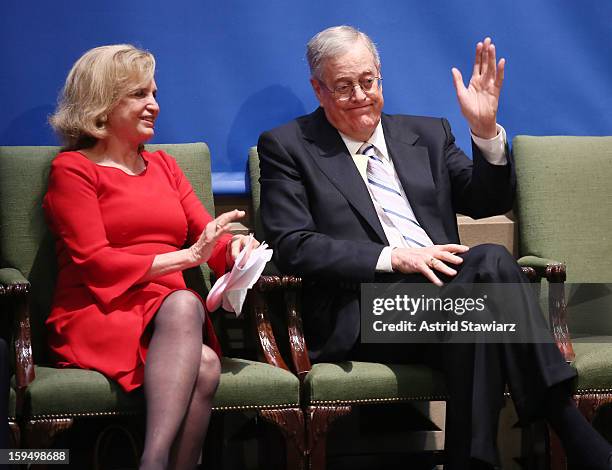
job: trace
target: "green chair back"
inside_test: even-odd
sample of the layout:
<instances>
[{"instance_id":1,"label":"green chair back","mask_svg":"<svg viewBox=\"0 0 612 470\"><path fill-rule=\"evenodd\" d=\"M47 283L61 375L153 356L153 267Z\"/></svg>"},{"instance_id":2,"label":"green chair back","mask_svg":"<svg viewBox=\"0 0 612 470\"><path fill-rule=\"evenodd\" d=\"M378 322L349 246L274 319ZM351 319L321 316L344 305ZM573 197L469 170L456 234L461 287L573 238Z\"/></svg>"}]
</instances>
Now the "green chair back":
<instances>
[{"instance_id":1,"label":"green chair back","mask_svg":"<svg viewBox=\"0 0 612 470\"><path fill-rule=\"evenodd\" d=\"M33 349L36 363L47 363L44 322L50 310L56 277L55 241L45 222L42 206L42 200L46 192L48 176L51 162L60 149L55 146L0 146L0 259L3 267L17 268L31 283L30 307ZM175 157L208 211L214 215L214 205L211 184L210 155L207 145L203 143L187 144L159 144L147 146L148 151L160 149ZM202 271L193 269L185 273L186 283L205 296L210 285L208 267L203 267Z\"/></svg>"},{"instance_id":2,"label":"green chair back","mask_svg":"<svg viewBox=\"0 0 612 470\"><path fill-rule=\"evenodd\" d=\"M250 182L251 200L252 218L255 230L255 236L258 240L262 240L265 238L261 221L260 206L260 195L261 197L260 178L259 157L256 147L250 147L248 155L248 166Z\"/></svg>"},{"instance_id":3,"label":"green chair back","mask_svg":"<svg viewBox=\"0 0 612 470\"><path fill-rule=\"evenodd\" d=\"M563 136L546 137L516 136L513 142L513 154L515 158L518 184L517 205L521 256L531 255L558 260L567 264L567 282L612 282L612 177L612 137L585 137Z\"/></svg>"},{"instance_id":4,"label":"green chair back","mask_svg":"<svg viewBox=\"0 0 612 470\"><path fill-rule=\"evenodd\" d=\"M255 231L254 235L258 240L262 241L266 240L261 218L260 208L261 194L260 177L259 156L256 147L250 147L248 155L248 162L249 178L251 197L251 209L253 225ZM279 275L280 272L272 261L267 264L263 274L266 275Z\"/></svg>"},{"instance_id":5,"label":"green chair back","mask_svg":"<svg viewBox=\"0 0 612 470\"><path fill-rule=\"evenodd\" d=\"M606 285L575 285L579 283L612 283L612 137L588 137L566 136L543 137L517 136L513 142L513 153L516 163L518 187L516 210L520 241L520 256L531 255L563 262L567 268L567 281L566 296L568 303L568 323L574 339L584 336L591 338L595 335L612 335L612 295Z\"/></svg>"},{"instance_id":6,"label":"green chair back","mask_svg":"<svg viewBox=\"0 0 612 470\"><path fill-rule=\"evenodd\" d=\"M197 195L204 205L206 209L211 215L215 214L214 202L212 190L211 175L211 158L208 146L204 143L190 143L186 144L150 144L145 147L147 151L151 151L162 150L175 158L182 170L189 180Z\"/></svg>"}]
</instances>

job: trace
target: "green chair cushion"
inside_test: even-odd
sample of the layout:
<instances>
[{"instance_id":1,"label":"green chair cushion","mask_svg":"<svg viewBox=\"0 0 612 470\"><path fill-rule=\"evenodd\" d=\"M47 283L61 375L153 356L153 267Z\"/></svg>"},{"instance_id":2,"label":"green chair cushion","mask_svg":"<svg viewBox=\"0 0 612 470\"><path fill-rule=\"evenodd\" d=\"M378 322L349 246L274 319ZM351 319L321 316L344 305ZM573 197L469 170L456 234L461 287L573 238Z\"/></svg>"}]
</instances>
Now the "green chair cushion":
<instances>
[{"instance_id":1,"label":"green chair cushion","mask_svg":"<svg viewBox=\"0 0 612 470\"><path fill-rule=\"evenodd\" d=\"M323 363L315 364L307 375L304 382L304 397L307 404L344 403L371 403L410 400L443 400L446 396L446 391L442 374L426 366L417 364L403 365L349 361L340 363Z\"/></svg>"},{"instance_id":2,"label":"green chair cushion","mask_svg":"<svg viewBox=\"0 0 612 470\"><path fill-rule=\"evenodd\" d=\"M143 413L143 393L137 392L127 394L113 381L96 371L77 369L35 366L36 379L27 387L24 413L31 418L41 418L87 416Z\"/></svg>"},{"instance_id":3,"label":"green chair cushion","mask_svg":"<svg viewBox=\"0 0 612 470\"><path fill-rule=\"evenodd\" d=\"M143 413L143 395L140 390L127 394L113 381L96 371L77 369L64 369L36 366L36 378L29 386L26 393L26 413L33 418L72 416L88 416ZM241 359L223 358L221 380L213 404L214 410L273 408L294 407L299 405L299 381L292 373L267 364Z\"/></svg>"},{"instance_id":4,"label":"green chair cushion","mask_svg":"<svg viewBox=\"0 0 612 470\"><path fill-rule=\"evenodd\" d=\"M212 405L216 410L235 409L285 408L299 406L299 381L295 375L283 369L264 363L237 358L223 358L221 380Z\"/></svg>"},{"instance_id":5,"label":"green chair cushion","mask_svg":"<svg viewBox=\"0 0 612 470\"><path fill-rule=\"evenodd\" d=\"M612 392L612 336L602 337L590 337L591 343L586 343L587 339L581 339L578 341L574 342L574 350L576 354L576 358L572 365L577 370L578 376L573 389L579 393Z\"/></svg>"}]
</instances>

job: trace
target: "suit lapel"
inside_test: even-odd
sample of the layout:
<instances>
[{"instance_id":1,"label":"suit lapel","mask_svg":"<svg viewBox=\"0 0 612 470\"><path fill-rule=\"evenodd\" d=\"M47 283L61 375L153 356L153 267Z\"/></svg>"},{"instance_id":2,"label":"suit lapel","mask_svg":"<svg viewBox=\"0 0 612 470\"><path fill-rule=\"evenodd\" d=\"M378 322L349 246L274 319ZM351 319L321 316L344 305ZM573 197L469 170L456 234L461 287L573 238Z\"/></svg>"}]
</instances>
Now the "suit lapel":
<instances>
[{"instance_id":1,"label":"suit lapel","mask_svg":"<svg viewBox=\"0 0 612 470\"><path fill-rule=\"evenodd\" d=\"M386 144L391 159L407 197L418 221L434 243L443 243L446 238L441 215L437 203L436 191L431 170L427 147L415 145L418 140L419 136L405 128L398 126L397 123L383 114L382 121Z\"/></svg>"},{"instance_id":2,"label":"suit lapel","mask_svg":"<svg viewBox=\"0 0 612 470\"><path fill-rule=\"evenodd\" d=\"M313 119L304 130L304 137L314 144L312 154L315 161L321 170L334 185L344 196L350 204L354 207L373 229L380 239L381 243L388 244L387 240L366 186L344 143L337 130L330 125L325 116L323 109L320 108L312 114Z\"/></svg>"}]
</instances>

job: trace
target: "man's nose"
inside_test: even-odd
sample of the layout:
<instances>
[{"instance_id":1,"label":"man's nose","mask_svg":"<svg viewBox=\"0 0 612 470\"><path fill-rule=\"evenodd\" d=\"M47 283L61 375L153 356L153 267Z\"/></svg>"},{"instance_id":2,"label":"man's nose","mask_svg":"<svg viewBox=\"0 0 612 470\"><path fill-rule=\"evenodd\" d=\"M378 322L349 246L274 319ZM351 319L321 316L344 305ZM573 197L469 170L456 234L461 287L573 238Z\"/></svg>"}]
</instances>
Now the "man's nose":
<instances>
[{"instance_id":1,"label":"man's nose","mask_svg":"<svg viewBox=\"0 0 612 470\"><path fill-rule=\"evenodd\" d=\"M361 101L365 100L367 96L363 90L360 84L355 84L354 83L352 92L353 91L352 95L353 99L357 101Z\"/></svg>"}]
</instances>

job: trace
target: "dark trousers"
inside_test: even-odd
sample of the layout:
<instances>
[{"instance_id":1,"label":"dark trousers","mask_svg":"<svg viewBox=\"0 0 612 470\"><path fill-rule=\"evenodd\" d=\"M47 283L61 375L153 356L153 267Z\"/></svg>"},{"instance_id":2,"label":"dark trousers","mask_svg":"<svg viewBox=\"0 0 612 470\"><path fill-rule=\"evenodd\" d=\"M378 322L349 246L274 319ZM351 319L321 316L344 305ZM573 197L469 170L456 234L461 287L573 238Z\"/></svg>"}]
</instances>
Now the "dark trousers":
<instances>
[{"instance_id":1,"label":"dark trousers","mask_svg":"<svg viewBox=\"0 0 612 470\"><path fill-rule=\"evenodd\" d=\"M503 393L507 384L514 402L520 421L525 424L541 417L539 413L549 388L574 377L575 372L565 361L554 343L509 342L504 343L448 344L427 345L405 344L357 344L349 356L350 359L380 362L424 362L442 371L446 379L449 396L447 403L445 449L449 468L456 469L468 468L470 456L492 464L498 464L498 459L496 442L499 413L503 404ZM547 326L538 304L530 293L528 281L515 261L505 248L497 245L486 244L475 247L461 256L465 260L458 268L456 277L444 279L446 283L472 284L477 283L510 283L518 287L513 304L513 311L503 313L506 318L512 318L519 324L528 324L531 330L546 330ZM423 282L424 277L420 275L405 275L403 280L395 279L390 282Z\"/></svg>"}]
</instances>

